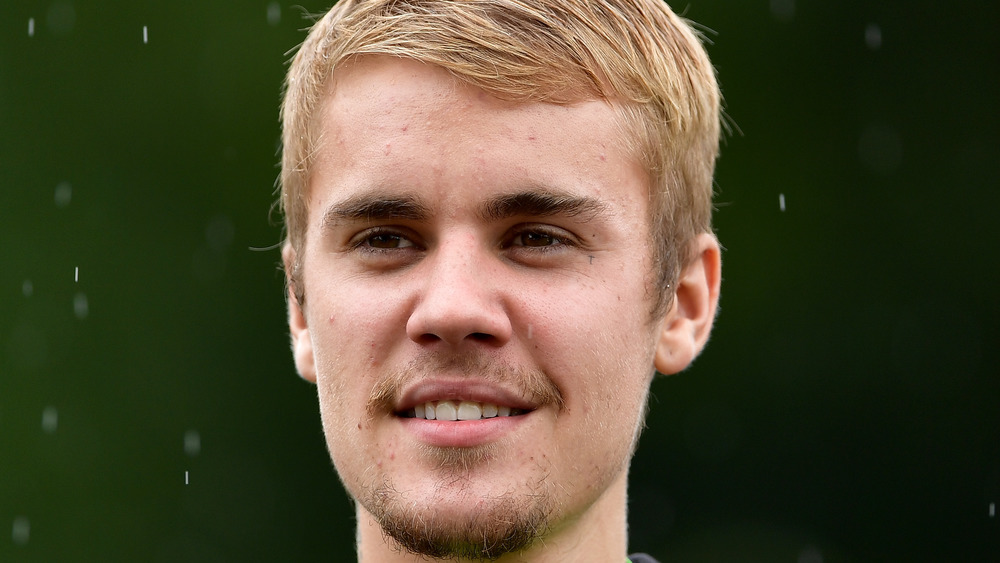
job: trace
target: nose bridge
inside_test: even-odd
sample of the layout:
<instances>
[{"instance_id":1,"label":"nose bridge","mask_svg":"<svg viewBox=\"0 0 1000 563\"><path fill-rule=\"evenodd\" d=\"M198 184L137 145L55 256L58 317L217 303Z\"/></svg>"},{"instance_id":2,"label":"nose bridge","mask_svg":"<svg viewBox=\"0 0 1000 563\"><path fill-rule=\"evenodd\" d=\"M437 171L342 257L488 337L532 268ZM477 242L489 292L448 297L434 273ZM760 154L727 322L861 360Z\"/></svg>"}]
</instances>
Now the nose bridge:
<instances>
[{"instance_id":1,"label":"nose bridge","mask_svg":"<svg viewBox=\"0 0 1000 563\"><path fill-rule=\"evenodd\" d=\"M443 240L425 260L423 265L426 270L418 298L407 324L407 331L411 339L424 343L442 341L456 345L468 339L500 345L509 338L511 329L502 301L489 252L473 234L460 233Z\"/></svg>"}]
</instances>

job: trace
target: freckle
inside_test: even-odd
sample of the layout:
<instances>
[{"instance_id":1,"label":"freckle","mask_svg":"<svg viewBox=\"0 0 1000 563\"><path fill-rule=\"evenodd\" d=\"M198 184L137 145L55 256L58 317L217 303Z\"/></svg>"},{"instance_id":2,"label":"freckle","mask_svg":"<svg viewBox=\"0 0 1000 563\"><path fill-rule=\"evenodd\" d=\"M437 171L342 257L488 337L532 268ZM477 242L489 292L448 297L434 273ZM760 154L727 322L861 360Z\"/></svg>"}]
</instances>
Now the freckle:
<instances>
[{"instance_id":1,"label":"freckle","mask_svg":"<svg viewBox=\"0 0 1000 563\"><path fill-rule=\"evenodd\" d=\"M358 429L360 430L362 427L363 426L359 423L357 426Z\"/></svg>"}]
</instances>

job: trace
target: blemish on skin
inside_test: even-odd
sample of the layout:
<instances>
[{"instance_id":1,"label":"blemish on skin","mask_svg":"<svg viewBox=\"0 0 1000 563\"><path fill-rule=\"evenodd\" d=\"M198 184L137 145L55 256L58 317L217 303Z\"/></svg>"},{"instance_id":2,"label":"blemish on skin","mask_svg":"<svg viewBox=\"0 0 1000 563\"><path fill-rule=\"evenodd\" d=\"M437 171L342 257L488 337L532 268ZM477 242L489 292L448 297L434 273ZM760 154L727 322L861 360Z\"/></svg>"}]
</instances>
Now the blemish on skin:
<instances>
[{"instance_id":1,"label":"blemish on skin","mask_svg":"<svg viewBox=\"0 0 1000 563\"><path fill-rule=\"evenodd\" d=\"M391 151L391 143L386 143L385 147L384 152L385 155L389 155Z\"/></svg>"},{"instance_id":2,"label":"blemish on skin","mask_svg":"<svg viewBox=\"0 0 1000 563\"><path fill-rule=\"evenodd\" d=\"M606 156L605 154L601 154L600 157L599 157L602 162L606 161Z\"/></svg>"},{"instance_id":3,"label":"blemish on skin","mask_svg":"<svg viewBox=\"0 0 1000 563\"><path fill-rule=\"evenodd\" d=\"M528 139L530 141L535 141L536 139L536 137L534 136L529 136Z\"/></svg>"},{"instance_id":4,"label":"blemish on skin","mask_svg":"<svg viewBox=\"0 0 1000 563\"><path fill-rule=\"evenodd\" d=\"M403 126L401 129L404 133L405 132L408 130L408 124L404 125Z\"/></svg>"}]
</instances>

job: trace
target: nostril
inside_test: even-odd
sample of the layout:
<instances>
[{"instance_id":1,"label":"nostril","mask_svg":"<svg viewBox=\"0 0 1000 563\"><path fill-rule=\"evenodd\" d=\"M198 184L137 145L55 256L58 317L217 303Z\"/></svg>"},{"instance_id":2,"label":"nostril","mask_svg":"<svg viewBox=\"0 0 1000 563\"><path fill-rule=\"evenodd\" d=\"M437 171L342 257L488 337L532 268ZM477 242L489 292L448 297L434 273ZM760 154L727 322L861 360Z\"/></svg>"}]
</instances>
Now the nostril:
<instances>
[{"instance_id":1,"label":"nostril","mask_svg":"<svg viewBox=\"0 0 1000 563\"><path fill-rule=\"evenodd\" d=\"M487 341L493 338L491 335L484 333L476 332L469 335L472 339L479 341Z\"/></svg>"}]
</instances>

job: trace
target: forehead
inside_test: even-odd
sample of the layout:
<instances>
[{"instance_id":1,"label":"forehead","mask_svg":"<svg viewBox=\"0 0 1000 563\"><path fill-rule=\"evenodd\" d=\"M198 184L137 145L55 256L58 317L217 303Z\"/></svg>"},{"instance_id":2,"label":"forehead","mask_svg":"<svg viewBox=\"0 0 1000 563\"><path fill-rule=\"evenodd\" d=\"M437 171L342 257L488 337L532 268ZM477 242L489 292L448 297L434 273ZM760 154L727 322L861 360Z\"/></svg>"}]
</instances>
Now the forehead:
<instances>
[{"instance_id":1,"label":"forehead","mask_svg":"<svg viewBox=\"0 0 1000 563\"><path fill-rule=\"evenodd\" d=\"M366 55L338 68L326 91L318 117L319 137L309 198L311 202L324 193L365 189L438 191L460 185L485 189L529 189L535 185L572 193L582 190L609 199L637 199L644 207L649 188L643 180L638 191L633 188L637 177L646 178L637 160L630 154L616 106L603 100L587 100L569 104L507 101L459 80L440 67L407 59Z\"/></svg>"}]
</instances>

